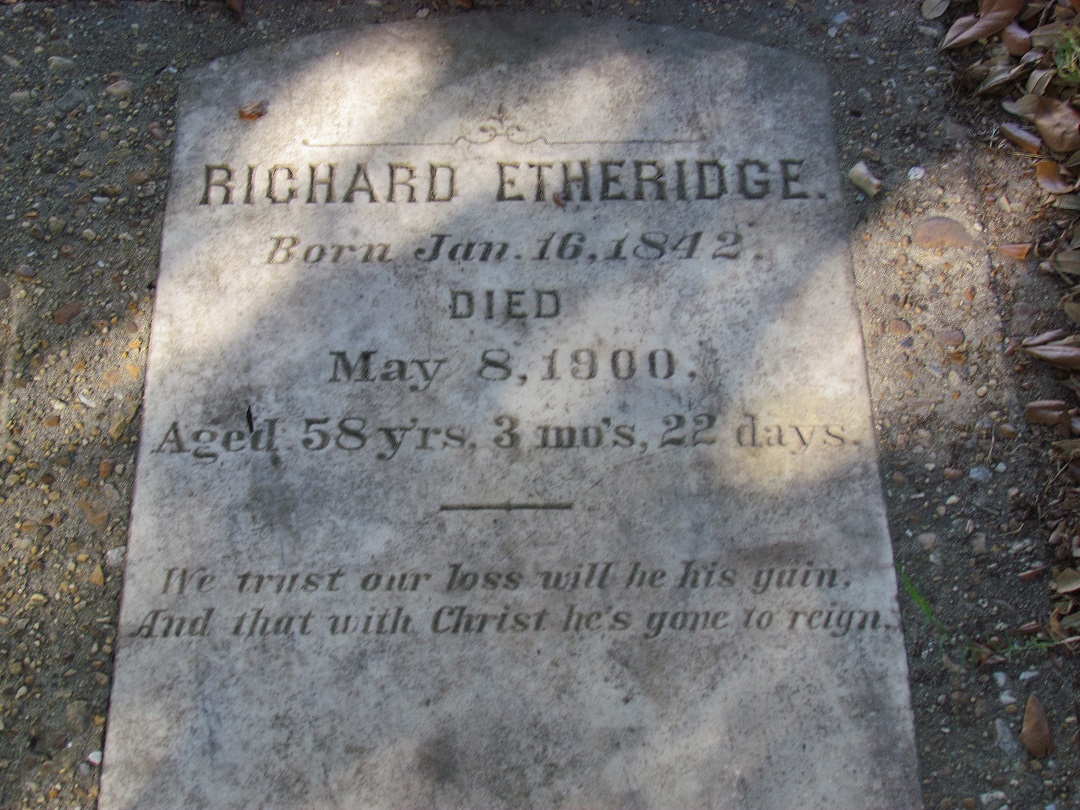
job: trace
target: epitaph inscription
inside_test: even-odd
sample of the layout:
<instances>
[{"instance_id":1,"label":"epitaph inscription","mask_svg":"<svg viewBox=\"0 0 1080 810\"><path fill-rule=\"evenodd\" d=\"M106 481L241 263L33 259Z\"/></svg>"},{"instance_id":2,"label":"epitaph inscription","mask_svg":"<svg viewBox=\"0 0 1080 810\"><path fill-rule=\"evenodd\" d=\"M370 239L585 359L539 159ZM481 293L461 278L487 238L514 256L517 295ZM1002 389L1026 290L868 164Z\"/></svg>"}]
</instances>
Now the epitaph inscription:
<instances>
[{"instance_id":1,"label":"epitaph inscription","mask_svg":"<svg viewBox=\"0 0 1080 810\"><path fill-rule=\"evenodd\" d=\"M472 17L321 35L219 60L189 76L181 103L163 246L102 790L102 807L528 807L909 808L919 804L904 657L823 76L817 68L781 53L676 30L567 19ZM266 102L263 117L237 115L256 100Z\"/></svg>"}]
</instances>

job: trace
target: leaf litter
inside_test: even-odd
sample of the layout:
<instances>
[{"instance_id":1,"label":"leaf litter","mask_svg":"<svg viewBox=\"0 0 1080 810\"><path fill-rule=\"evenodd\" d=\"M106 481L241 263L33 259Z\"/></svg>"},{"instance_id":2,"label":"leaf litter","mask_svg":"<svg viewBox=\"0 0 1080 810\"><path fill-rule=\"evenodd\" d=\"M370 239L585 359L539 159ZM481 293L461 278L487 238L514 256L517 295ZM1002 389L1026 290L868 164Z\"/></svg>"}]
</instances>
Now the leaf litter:
<instances>
[{"instance_id":1,"label":"leaf litter","mask_svg":"<svg viewBox=\"0 0 1080 810\"><path fill-rule=\"evenodd\" d=\"M1080 494L1080 332L1074 332L1080 322L1080 196L1080 107L1080 0L980 0L975 14L962 13L951 25L940 48L959 52L965 82L978 95L1000 96L1003 115L997 129L1002 146L1030 159L1033 183L1045 194L1042 213L1051 230L1034 243L997 244L997 252L1022 262L1034 251L1043 271L1058 277L1065 290L1060 302L1061 314L1070 326L1010 340L1005 356L1023 357L1054 369L1072 397L1033 400L1025 406L1025 420L1040 431L1056 472L1047 487L1052 499L1042 508L1054 564L1045 567L1050 574L1051 613L1024 626L1029 632L1071 652L1080 651ZM1033 694L1027 704L1021 741L1033 757L1044 756L1054 749L1044 711ZM925 19L938 18L957 5L926 0L920 8Z\"/></svg>"}]
</instances>

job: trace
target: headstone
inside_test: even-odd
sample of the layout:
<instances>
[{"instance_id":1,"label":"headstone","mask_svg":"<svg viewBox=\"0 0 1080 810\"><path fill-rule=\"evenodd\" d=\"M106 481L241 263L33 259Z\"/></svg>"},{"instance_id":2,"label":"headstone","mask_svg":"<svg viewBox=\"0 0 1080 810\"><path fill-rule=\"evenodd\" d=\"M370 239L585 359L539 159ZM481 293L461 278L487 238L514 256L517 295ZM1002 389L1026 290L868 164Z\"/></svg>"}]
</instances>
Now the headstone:
<instances>
[{"instance_id":1,"label":"headstone","mask_svg":"<svg viewBox=\"0 0 1080 810\"><path fill-rule=\"evenodd\" d=\"M101 800L104 808L530 807L911 808L919 802L905 662L824 78L819 68L794 56L700 34L623 23L472 15L314 36L218 60L188 77L180 108L155 311Z\"/></svg>"}]
</instances>

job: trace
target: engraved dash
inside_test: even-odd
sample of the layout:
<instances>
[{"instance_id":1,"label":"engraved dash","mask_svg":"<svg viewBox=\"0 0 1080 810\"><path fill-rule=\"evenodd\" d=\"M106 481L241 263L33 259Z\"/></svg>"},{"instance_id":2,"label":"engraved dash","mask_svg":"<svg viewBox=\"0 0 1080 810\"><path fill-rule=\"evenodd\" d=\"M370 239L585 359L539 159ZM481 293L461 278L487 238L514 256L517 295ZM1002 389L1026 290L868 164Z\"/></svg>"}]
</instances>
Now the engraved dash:
<instances>
[{"instance_id":1,"label":"engraved dash","mask_svg":"<svg viewBox=\"0 0 1080 810\"><path fill-rule=\"evenodd\" d=\"M444 504L440 505L440 511L519 511L536 510L565 511L573 509L573 503L519 503L508 502L496 504L469 503L461 504Z\"/></svg>"}]
</instances>

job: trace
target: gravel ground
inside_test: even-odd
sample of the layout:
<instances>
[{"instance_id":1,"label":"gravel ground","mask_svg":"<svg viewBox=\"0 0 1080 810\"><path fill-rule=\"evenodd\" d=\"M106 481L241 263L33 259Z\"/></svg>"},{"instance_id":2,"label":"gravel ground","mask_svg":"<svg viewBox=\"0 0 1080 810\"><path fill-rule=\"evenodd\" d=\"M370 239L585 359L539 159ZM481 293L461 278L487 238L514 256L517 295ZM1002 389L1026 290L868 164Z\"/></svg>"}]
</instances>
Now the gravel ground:
<instances>
[{"instance_id":1,"label":"gravel ground","mask_svg":"<svg viewBox=\"0 0 1080 810\"><path fill-rule=\"evenodd\" d=\"M1019 579L1020 573L1051 561L1046 524L1053 516L1049 436L1023 423L1023 404L1064 392L1051 373L1004 355L1005 338L1060 325L1057 282L1038 273L1036 258L1016 262L993 249L997 244L1031 242L1049 226L1029 162L992 136L1002 113L994 100L973 102L954 83L955 57L937 51L953 12L934 22L922 19L916 0L699 2L676 0L540 1L444 0L385 2L248 2L244 26L217 2L0 3L0 550L0 807L95 807L107 710L144 370L178 85L184 69L219 55L320 30L428 15L505 11L562 12L684 26L779 47L819 60L830 72L842 167L863 161L886 185L872 200L850 187L848 213L895 554L925 610L907 593L902 599L926 807L931 808L1071 808L1080 806L1076 659L1060 648L1042 649L1014 631L1049 610L1047 576ZM1057 751L1037 760L1018 742L1025 702L1032 693L1045 705ZM965 247L923 248L911 239L916 225L935 215L951 218L973 238ZM971 643L997 643L1001 655L986 662L972 655Z\"/></svg>"}]
</instances>

